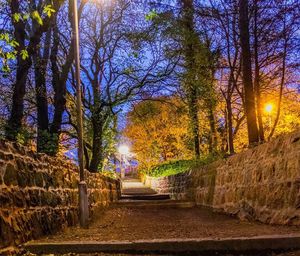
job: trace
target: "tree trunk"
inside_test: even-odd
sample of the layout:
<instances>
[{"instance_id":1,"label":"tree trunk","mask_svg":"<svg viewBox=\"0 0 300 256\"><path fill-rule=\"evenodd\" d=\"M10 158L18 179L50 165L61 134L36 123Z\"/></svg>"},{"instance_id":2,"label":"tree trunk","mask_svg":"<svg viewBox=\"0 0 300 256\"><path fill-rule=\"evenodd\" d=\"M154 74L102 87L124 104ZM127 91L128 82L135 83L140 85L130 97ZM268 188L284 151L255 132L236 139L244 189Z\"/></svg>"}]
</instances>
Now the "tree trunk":
<instances>
[{"instance_id":1,"label":"tree trunk","mask_svg":"<svg viewBox=\"0 0 300 256\"><path fill-rule=\"evenodd\" d=\"M257 114L258 124L259 134L259 138L262 143L265 139L264 134L264 128L262 118L262 112L261 95L259 74L259 70L258 72L255 66L255 79L254 83L255 89L256 98Z\"/></svg>"},{"instance_id":2,"label":"tree trunk","mask_svg":"<svg viewBox=\"0 0 300 256\"><path fill-rule=\"evenodd\" d=\"M228 150L230 154L230 155L234 154L234 148L233 133L233 129L232 114L232 110L231 99L227 100L226 100L227 124L227 136Z\"/></svg>"},{"instance_id":3,"label":"tree trunk","mask_svg":"<svg viewBox=\"0 0 300 256\"><path fill-rule=\"evenodd\" d=\"M282 73L281 80L280 84L279 97L277 105L277 111L275 120L271 131L268 137L269 141L270 140L274 133L280 118L281 106L283 91L285 83L286 69L286 60L287 54L288 40L286 28L286 21L284 17L283 39L284 39L282 66Z\"/></svg>"},{"instance_id":4,"label":"tree trunk","mask_svg":"<svg viewBox=\"0 0 300 256\"><path fill-rule=\"evenodd\" d=\"M71 68L74 61L74 49L75 45L73 35L71 42L70 47L66 56L66 60L61 69L61 72L58 66L58 57L59 35L58 26L56 25L53 30L53 45L50 56L52 73L53 77L52 84L54 91L54 114L52 122L50 126L51 141L52 147L52 155L57 154L59 146L59 139L61 131L62 120L66 105L66 91L67 93L66 85L68 78L69 73ZM85 2L82 2L79 7L78 14L80 19L81 15ZM69 15L70 13L69 20L72 21L71 12L72 8L70 4L69 9ZM72 22L72 30L74 29ZM55 23L57 25L57 19ZM72 3L72 1L69 2Z\"/></svg>"},{"instance_id":5,"label":"tree trunk","mask_svg":"<svg viewBox=\"0 0 300 256\"><path fill-rule=\"evenodd\" d=\"M194 145L194 149L195 155L196 158L200 158L200 146L199 131L199 127L198 108L198 103L196 95L196 92L192 93L192 92L188 94L189 106L189 113L191 121L192 133Z\"/></svg>"},{"instance_id":6,"label":"tree trunk","mask_svg":"<svg viewBox=\"0 0 300 256\"><path fill-rule=\"evenodd\" d=\"M258 38L257 25L258 11L258 7L257 0L254 1L255 4L254 11L254 54L255 68L255 72L254 85L256 98L257 114L258 121L259 137L262 142L265 140L264 135L264 130L262 118L261 94L260 83L260 73L259 58L258 54L259 46Z\"/></svg>"},{"instance_id":7,"label":"tree trunk","mask_svg":"<svg viewBox=\"0 0 300 256\"><path fill-rule=\"evenodd\" d=\"M85 169L87 169L88 171L90 164L89 155L87 145L86 147L86 143L84 143L84 150L85 164Z\"/></svg>"},{"instance_id":8,"label":"tree trunk","mask_svg":"<svg viewBox=\"0 0 300 256\"><path fill-rule=\"evenodd\" d=\"M92 152L92 156L89 168L89 171L94 173L99 171L101 163L102 163L102 140L103 124L100 116L92 118L93 128L93 139Z\"/></svg>"},{"instance_id":9,"label":"tree trunk","mask_svg":"<svg viewBox=\"0 0 300 256\"><path fill-rule=\"evenodd\" d=\"M20 1L16 0L11 0L10 4L12 21L14 27L14 31L15 39L19 44L16 49L18 53L17 62L17 66L16 83L14 84L13 95L13 102L12 106L11 115L8 121L6 130L6 134L7 138L12 140L16 140L17 136L21 129L22 125L23 114L24 108L24 97L26 89L26 81L29 70L32 64L32 57L41 41L43 34L48 31L51 24L55 15L51 15L50 17L46 16L42 24L36 27L34 34L30 37L28 46L25 48L25 38L27 34L26 31L24 21L20 18L17 22L14 18L14 14L20 14ZM64 1L55 1L54 9L57 13ZM20 56L22 50L27 50L29 57L23 59L21 55Z\"/></svg>"},{"instance_id":10,"label":"tree trunk","mask_svg":"<svg viewBox=\"0 0 300 256\"><path fill-rule=\"evenodd\" d=\"M183 22L184 31L183 40L183 45L185 57L187 73L187 80L185 85L188 102L189 112L191 122L192 133L194 145L195 158L200 158L200 142L199 129L198 106L198 97L197 88L195 88L195 75L193 71L195 64L195 44L198 39L194 29L194 11L193 0L182 0Z\"/></svg>"},{"instance_id":11,"label":"tree trunk","mask_svg":"<svg viewBox=\"0 0 300 256\"><path fill-rule=\"evenodd\" d=\"M210 128L210 135L209 152L212 154L216 154L217 152L217 147L218 143L217 138L217 133L216 126L215 113L214 104L211 102L209 102L208 107L208 116Z\"/></svg>"},{"instance_id":12,"label":"tree trunk","mask_svg":"<svg viewBox=\"0 0 300 256\"><path fill-rule=\"evenodd\" d=\"M244 89L245 111L247 120L247 124L249 145L253 145L259 142L259 136L257 124L257 120L255 102L255 97L252 79L251 58L250 43L249 28L248 5L248 0L240 0L239 5L239 17L240 33L241 53L242 65L243 81Z\"/></svg>"},{"instance_id":13,"label":"tree trunk","mask_svg":"<svg viewBox=\"0 0 300 256\"><path fill-rule=\"evenodd\" d=\"M20 5L19 1L15 0L11 0L10 6L11 10L12 23L14 27L14 37L18 44L16 48L17 52L18 52L17 61L16 80L13 86L13 94L11 112L10 116L7 122L6 129L6 138L9 140L16 140L18 135L21 131L22 127L22 123L24 108L24 99L26 88L26 81L29 70L32 64L31 58L27 58L24 60L20 55L21 51L25 50L25 38L26 34L25 25L21 18L18 22L14 19L14 15L20 13Z\"/></svg>"},{"instance_id":14,"label":"tree trunk","mask_svg":"<svg viewBox=\"0 0 300 256\"><path fill-rule=\"evenodd\" d=\"M51 63L52 77L52 84L54 92L54 114L52 122L49 130L50 134L48 144L51 145L48 154L52 155L56 155L58 152L59 144L59 140L62 117L65 107L66 101L65 97L66 93L66 84L60 83L61 76L58 65L58 59L57 61L58 56L59 36L58 27L55 21L55 25L53 29L53 40L50 58Z\"/></svg>"},{"instance_id":15,"label":"tree trunk","mask_svg":"<svg viewBox=\"0 0 300 256\"><path fill-rule=\"evenodd\" d=\"M36 50L36 54L34 54L34 59L35 79L36 93L37 115L37 130L38 128L37 137L37 148L38 152L48 153L47 148L48 150L47 141L48 143L49 132L48 103L46 83L46 73L49 56L51 40L51 30L48 30L45 40L44 49L43 55L41 57L39 49Z\"/></svg>"},{"instance_id":16,"label":"tree trunk","mask_svg":"<svg viewBox=\"0 0 300 256\"><path fill-rule=\"evenodd\" d=\"M22 128L22 122L24 114L24 99L26 88L26 81L29 70L32 64L30 58L23 60L19 55L17 58L17 64L16 81L13 87L13 94L11 114L7 124L6 131L6 139L15 141L20 133Z\"/></svg>"}]
</instances>

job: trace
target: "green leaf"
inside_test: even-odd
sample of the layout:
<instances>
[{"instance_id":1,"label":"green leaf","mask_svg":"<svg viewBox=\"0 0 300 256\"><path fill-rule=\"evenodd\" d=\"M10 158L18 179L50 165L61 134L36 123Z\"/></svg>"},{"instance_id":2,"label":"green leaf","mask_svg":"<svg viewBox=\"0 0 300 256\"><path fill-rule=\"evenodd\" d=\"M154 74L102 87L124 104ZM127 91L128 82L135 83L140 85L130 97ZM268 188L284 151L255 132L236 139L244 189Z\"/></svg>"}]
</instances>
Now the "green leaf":
<instances>
[{"instance_id":1,"label":"green leaf","mask_svg":"<svg viewBox=\"0 0 300 256\"><path fill-rule=\"evenodd\" d=\"M11 41L10 40L9 35L10 34L6 33L4 35L4 40L7 42Z\"/></svg>"},{"instance_id":2,"label":"green leaf","mask_svg":"<svg viewBox=\"0 0 300 256\"><path fill-rule=\"evenodd\" d=\"M2 71L6 73L9 73L10 71L10 69L8 65L6 64L5 63L2 67Z\"/></svg>"},{"instance_id":3,"label":"green leaf","mask_svg":"<svg viewBox=\"0 0 300 256\"><path fill-rule=\"evenodd\" d=\"M29 56L28 52L26 51L28 50L21 50L20 54L23 60L26 60Z\"/></svg>"},{"instance_id":4,"label":"green leaf","mask_svg":"<svg viewBox=\"0 0 300 256\"><path fill-rule=\"evenodd\" d=\"M13 61L16 57L14 52L10 52L6 53L6 58L9 59L13 59Z\"/></svg>"},{"instance_id":5,"label":"green leaf","mask_svg":"<svg viewBox=\"0 0 300 256\"><path fill-rule=\"evenodd\" d=\"M133 73L133 68L131 67L126 68L123 72L125 73L123 74L129 75Z\"/></svg>"},{"instance_id":6,"label":"green leaf","mask_svg":"<svg viewBox=\"0 0 300 256\"><path fill-rule=\"evenodd\" d=\"M13 47L14 48L15 48L20 45L19 44L17 41L13 40L9 42L9 45Z\"/></svg>"},{"instance_id":7,"label":"green leaf","mask_svg":"<svg viewBox=\"0 0 300 256\"><path fill-rule=\"evenodd\" d=\"M36 20L39 25L43 25L43 21L39 13L37 12L39 11L33 11L31 14L32 18L35 20Z\"/></svg>"},{"instance_id":8,"label":"green leaf","mask_svg":"<svg viewBox=\"0 0 300 256\"><path fill-rule=\"evenodd\" d=\"M21 17L22 16L18 13L14 13L13 15L13 19L15 22L19 22Z\"/></svg>"},{"instance_id":9,"label":"green leaf","mask_svg":"<svg viewBox=\"0 0 300 256\"><path fill-rule=\"evenodd\" d=\"M159 15L155 12L157 11L152 11L154 10L151 11L147 14L145 16L146 21L151 21Z\"/></svg>"},{"instance_id":10,"label":"green leaf","mask_svg":"<svg viewBox=\"0 0 300 256\"><path fill-rule=\"evenodd\" d=\"M7 33L1 33L0 36L0 40L4 41L9 42L9 34Z\"/></svg>"},{"instance_id":11,"label":"green leaf","mask_svg":"<svg viewBox=\"0 0 300 256\"><path fill-rule=\"evenodd\" d=\"M46 5L43 10L43 14L44 13L49 17L51 17L52 13L55 13L56 12L55 9L52 8L52 5Z\"/></svg>"},{"instance_id":12,"label":"green leaf","mask_svg":"<svg viewBox=\"0 0 300 256\"><path fill-rule=\"evenodd\" d=\"M138 56L139 56L137 52L133 52L133 56L134 58L138 58Z\"/></svg>"},{"instance_id":13,"label":"green leaf","mask_svg":"<svg viewBox=\"0 0 300 256\"><path fill-rule=\"evenodd\" d=\"M23 20L28 20L30 16L30 15L26 13L26 14L23 15Z\"/></svg>"}]
</instances>

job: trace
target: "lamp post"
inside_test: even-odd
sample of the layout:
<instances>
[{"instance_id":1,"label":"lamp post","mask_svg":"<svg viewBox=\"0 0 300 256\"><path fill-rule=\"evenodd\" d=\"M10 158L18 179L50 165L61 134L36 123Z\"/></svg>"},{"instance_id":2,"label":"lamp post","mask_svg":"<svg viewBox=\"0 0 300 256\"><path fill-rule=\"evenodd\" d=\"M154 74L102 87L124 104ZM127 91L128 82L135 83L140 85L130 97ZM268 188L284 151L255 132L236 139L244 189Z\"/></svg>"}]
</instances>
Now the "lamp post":
<instances>
[{"instance_id":1,"label":"lamp post","mask_svg":"<svg viewBox=\"0 0 300 256\"><path fill-rule=\"evenodd\" d=\"M76 84L77 104L76 108L77 112L77 122L78 144L78 158L80 175L79 190L79 210L80 226L83 228L88 228L89 214L88 204L87 185L85 181L84 169L83 156L83 130L82 111L81 90L80 67L80 60L79 37L79 28L78 15L77 0L73 0L73 38L74 48L75 64L76 68L75 72L76 78Z\"/></svg>"},{"instance_id":2,"label":"lamp post","mask_svg":"<svg viewBox=\"0 0 300 256\"><path fill-rule=\"evenodd\" d=\"M269 103L265 105L265 111L268 115L268 125L269 127L267 128L271 129L272 122L272 118L271 113L272 115L273 107L274 107L272 103Z\"/></svg>"},{"instance_id":3,"label":"lamp post","mask_svg":"<svg viewBox=\"0 0 300 256\"><path fill-rule=\"evenodd\" d=\"M125 177L125 169L123 167L123 158L124 160L127 154L128 156L129 152L129 147L125 145L121 145L118 149L118 150L120 154L120 165L121 179L124 179Z\"/></svg>"}]
</instances>

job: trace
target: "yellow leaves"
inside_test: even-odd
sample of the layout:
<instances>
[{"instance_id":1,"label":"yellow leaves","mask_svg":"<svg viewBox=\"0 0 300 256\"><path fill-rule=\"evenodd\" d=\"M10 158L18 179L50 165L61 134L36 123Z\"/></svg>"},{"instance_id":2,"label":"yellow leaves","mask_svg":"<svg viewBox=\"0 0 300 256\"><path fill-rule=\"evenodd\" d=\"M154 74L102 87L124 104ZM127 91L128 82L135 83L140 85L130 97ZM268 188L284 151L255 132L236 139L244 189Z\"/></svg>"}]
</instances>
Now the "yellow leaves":
<instances>
[{"instance_id":1,"label":"yellow leaves","mask_svg":"<svg viewBox=\"0 0 300 256\"><path fill-rule=\"evenodd\" d=\"M25 21L29 19L30 17L31 16L27 13L23 15L23 20Z\"/></svg>"},{"instance_id":2,"label":"yellow leaves","mask_svg":"<svg viewBox=\"0 0 300 256\"><path fill-rule=\"evenodd\" d=\"M52 5L46 5L43 10L43 14L44 13L49 17L51 17L52 14L56 12L53 8Z\"/></svg>"},{"instance_id":3,"label":"yellow leaves","mask_svg":"<svg viewBox=\"0 0 300 256\"><path fill-rule=\"evenodd\" d=\"M7 33L0 33L0 41L3 41L10 46L14 48L18 46L19 46L19 44L16 40L12 39L10 35Z\"/></svg>"},{"instance_id":4,"label":"yellow leaves","mask_svg":"<svg viewBox=\"0 0 300 256\"><path fill-rule=\"evenodd\" d=\"M44 6L41 14L36 10L35 10L30 13L14 13L12 16L13 21L17 23L22 20L25 21L27 21L31 16L32 20L35 20L39 25L43 25L43 20L42 16L46 15L49 19L56 11L51 4L47 4L49 5ZM42 15L43 14L45 15Z\"/></svg>"},{"instance_id":5,"label":"yellow leaves","mask_svg":"<svg viewBox=\"0 0 300 256\"><path fill-rule=\"evenodd\" d=\"M18 13L14 13L13 16L13 21L17 23L20 21L21 15Z\"/></svg>"},{"instance_id":6,"label":"yellow leaves","mask_svg":"<svg viewBox=\"0 0 300 256\"><path fill-rule=\"evenodd\" d=\"M43 21L38 11L37 12L36 10L32 12L31 15L32 19L36 21L39 25L43 25Z\"/></svg>"},{"instance_id":7,"label":"yellow leaves","mask_svg":"<svg viewBox=\"0 0 300 256\"><path fill-rule=\"evenodd\" d=\"M155 10L151 10L148 14L145 15L145 20L147 21L151 21L158 16L157 12Z\"/></svg>"},{"instance_id":8,"label":"yellow leaves","mask_svg":"<svg viewBox=\"0 0 300 256\"><path fill-rule=\"evenodd\" d=\"M10 41L10 37L8 33L1 33L0 36L0 40L2 40L8 42Z\"/></svg>"},{"instance_id":9,"label":"yellow leaves","mask_svg":"<svg viewBox=\"0 0 300 256\"><path fill-rule=\"evenodd\" d=\"M146 168L147 169L160 162L174 159L187 158L191 156L191 151L187 148L185 139L188 132L188 121L187 112L182 110L185 108L180 99L175 98L160 98L155 101L150 101L142 102L136 105L134 110L128 116L128 124L125 130L124 135L132 141L133 145L133 151L136 152L136 156L142 168ZM183 111L178 111L179 108Z\"/></svg>"},{"instance_id":10,"label":"yellow leaves","mask_svg":"<svg viewBox=\"0 0 300 256\"><path fill-rule=\"evenodd\" d=\"M28 50L21 50L20 54L22 59L25 60L29 57L29 55L27 51Z\"/></svg>"},{"instance_id":11,"label":"yellow leaves","mask_svg":"<svg viewBox=\"0 0 300 256\"><path fill-rule=\"evenodd\" d=\"M8 62L9 60L13 60L16 59L17 51L14 49L18 46L19 46L18 42L12 38L12 36L7 33L0 33L0 59L2 63L1 64L1 70L6 73L10 72L10 68Z\"/></svg>"},{"instance_id":12,"label":"yellow leaves","mask_svg":"<svg viewBox=\"0 0 300 256\"><path fill-rule=\"evenodd\" d=\"M44 7L42 13L46 15L49 19L56 11L53 7L52 5L47 5L45 6ZM31 13L31 15L32 19L36 21L39 25L43 25L43 20L40 13L36 10Z\"/></svg>"}]
</instances>

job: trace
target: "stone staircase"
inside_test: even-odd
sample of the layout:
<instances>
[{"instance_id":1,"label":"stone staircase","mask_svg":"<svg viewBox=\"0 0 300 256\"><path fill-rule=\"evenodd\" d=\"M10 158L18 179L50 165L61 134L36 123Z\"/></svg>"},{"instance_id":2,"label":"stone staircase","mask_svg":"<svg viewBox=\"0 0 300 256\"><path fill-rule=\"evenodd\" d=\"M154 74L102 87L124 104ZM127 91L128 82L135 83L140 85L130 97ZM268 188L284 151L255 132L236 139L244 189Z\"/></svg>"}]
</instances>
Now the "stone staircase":
<instances>
[{"instance_id":1,"label":"stone staircase","mask_svg":"<svg viewBox=\"0 0 300 256\"><path fill-rule=\"evenodd\" d=\"M120 207L120 206L127 207L152 207L175 208L187 208L195 206L194 202L192 202L181 200L171 200L170 195L168 194L159 194L151 188L145 186L140 180L132 178L126 178L122 183L122 193L121 197L119 201L114 204Z\"/></svg>"},{"instance_id":2,"label":"stone staircase","mask_svg":"<svg viewBox=\"0 0 300 256\"><path fill-rule=\"evenodd\" d=\"M211 212L209 209L202 209L195 207L194 202L171 200L169 194L159 194L136 179L128 178L123 182L121 199L115 203L107 211L106 221L99 220L92 225L89 230L74 228L66 233L37 241L33 241L24 245L24 249L36 255L68 255L81 256L103 255L111 256L123 255L133 256L142 255L146 256L153 255L220 255L228 256L237 255L275 255L284 251L300 250L300 233L283 233L273 234L273 228L268 226L269 232L263 233L267 228L258 224L238 223L236 219ZM255 224L259 234L258 236L250 229ZM234 229L236 233L233 237L230 229ZM299 254L278 254L290 256ZM227 236L221 235L227 232ZM106 217L101 215L102 220ZM189 235L195 231L194 235ZM111 238L106 240L107 236Z\"/></svg>"}]
</instances>

